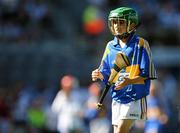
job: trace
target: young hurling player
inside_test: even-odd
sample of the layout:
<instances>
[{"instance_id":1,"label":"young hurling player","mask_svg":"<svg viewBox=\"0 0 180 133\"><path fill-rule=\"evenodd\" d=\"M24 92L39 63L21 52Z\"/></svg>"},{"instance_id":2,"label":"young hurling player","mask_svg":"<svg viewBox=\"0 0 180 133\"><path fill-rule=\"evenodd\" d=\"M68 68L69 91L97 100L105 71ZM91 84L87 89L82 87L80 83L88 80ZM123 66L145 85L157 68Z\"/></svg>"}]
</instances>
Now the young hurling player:
<instances>
[{"instance_id":1,"label":"young hurling player","mask_svg":"<svg viewBox=\"0 0 180 133\"><path fill-rule=\"evenodd\" d=\"M139 20L137 12L134 9L126 7L121 7L111 11L108 18L109 28L113 35L114 35L114 39L108 42L102 60L100 67L92 72L92 81L100 79L106 84L111 73L111 69L112 69L114 65L114 61L118 52L123 53L123 58L128 62L127 66L120 70L116 79L111 87L112 101L112 122L114 133L128 133L129 129L135 120L142 119L146 120L146 96L149 94L150 82L151 79L156 79L156 72L152 61L152 57L150 49L148 42L144 39L135 34L135 32L139 24Z\"/></svg>"}]
</instances>

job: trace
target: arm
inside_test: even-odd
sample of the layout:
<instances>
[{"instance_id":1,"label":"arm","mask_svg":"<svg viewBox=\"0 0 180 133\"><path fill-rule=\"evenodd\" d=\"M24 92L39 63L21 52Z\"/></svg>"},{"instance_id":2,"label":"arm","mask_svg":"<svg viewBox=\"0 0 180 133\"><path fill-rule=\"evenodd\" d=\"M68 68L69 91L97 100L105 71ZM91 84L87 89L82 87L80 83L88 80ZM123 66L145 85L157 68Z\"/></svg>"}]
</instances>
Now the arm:
<instances>
[{"instance_id":1,"label":"arm","mask_svg":"<svg viewBox=\"0 0 180 133\"><path fill-rule=\"evenodd\" d=\"M139 82L144 81L146 78L139 76L135 76L134 78L130 78L126 77L123 78L123 81L116 85L115 90L119 90L126 86L131 84L135 84Z\"/></svg>"},{"instance_id":2,"label":"arm","mask_svg":"<svg viewBox=\"0 0 180 133\"><path fill-rule=\"evenodd\" d=\"M92 81L97 81L95 80L99 79L105 83L106 84L108 80L108 78L110 74L110 69L108 63L108 55L110 51L109 52L108 43L107 45L103 55L99 68L94 70L94 72L93 70L91 75L92 77Z\"/></svg>"}]
</instances>

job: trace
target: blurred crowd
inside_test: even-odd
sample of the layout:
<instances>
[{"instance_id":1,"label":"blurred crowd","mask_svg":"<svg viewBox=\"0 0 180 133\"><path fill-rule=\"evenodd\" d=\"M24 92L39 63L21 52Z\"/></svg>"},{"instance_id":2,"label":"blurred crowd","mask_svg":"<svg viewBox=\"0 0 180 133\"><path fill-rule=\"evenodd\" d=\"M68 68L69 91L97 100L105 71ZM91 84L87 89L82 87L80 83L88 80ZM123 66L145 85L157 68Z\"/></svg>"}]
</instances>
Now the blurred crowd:
<instances>
[{"instance_id":1,"label":"blurred crowd","mask_svg":"<svg viewBox=\"0 0 180 133\"><path fill-rule=\"evenodd\" d=\"M139 12L142 24L139 31L142 35L147 37L152 45L170 45L168 44L176 45L180 42L179 38L180 26L180 19L179 12L180 2L177 0L132 0L127 1L119 0L88 0L79 2L75 2L68 0L60 0L62 1L55 0L51 1L45 0L0 0L0 40L11 41L9 40L18 41L23 41L38 40L44 38L42 37L57 38L55 39L66 37L66 38L71 37L71 40L76 39L82 39L81 37L85 35L94 36L98 35L98 38L107 39L108 35L107 20L108 12L112 9L119 6L129 6L135 8ZM94 20L95 27L93 27L93 23L91 23L91 28L83 25L90 21L93 22ZM87 14L88 11L92 13Z\"/></svg>"},{"instance_id":2,"label":"blurred crowd","mask_svg":"<svg viewBox=\"0 0 180 133\"><path fill-rule=\"evenodd\" d=\"M0 88L0 132L5 133L23 133L27 132L32 133L97 133L112 133L111 118L111 100L109 92L106 97L103 108L99 111L96 107L96 104L103 89L104 85L99 82L93 82L86 86L82 86L77 77L70 75L65 75L60 79L58 87L50 87L48 88L44 82L36 86L28 85L22 82L18 82L11 88ZM178 103L177 99L179 92L177 89L177 82L175 77L170 73L160 73L160 79L152 82L150 90L150 94L147 98L147 114L148 118L147 121L136 121L131 130L132 133L178 133L180 129L178 126L180 122L180 117L178 117L179 111L177 108Z\"/></svg>"},{"instance_id":3,"label":"blurred crowd","mask_svg":"<svg viewBox=\"0 0 180 133\"><path fill-rule=\"evenodd\" d=\"M27 40L35 39L41 36L41 38L43 34L45 31L47 35L49 33L47 32L52 32L53 28L52 16L50 10L49 6L46 1L45 3L43 0L1 0L0 3L0 37L1 41L6 41L10 42L14 41Z\"/></svg>"},{"instance_id":4,"label":"blurred crowd","mask_svg":"<svg viewBox=\"0 0 180 133\"><path fill-rule=\"evenodd\" d=\"M98 66L99 63L106 44L112 38L107 25L107 20L109 11L120 6L129 6L134 8L140 13L141 25L138 30L138 34L148 40L151 46L172 47L177 47L180 43L180 2L177 0L99 0L51 0L0 0L0 133L23 133L27 132L34 133L54 133L58 132L63 133L112 133L111 120L111 106L110 95L108 94L105 100L103 110L97 110L95 105L104 86L104 85L98 82L92 83L90 76L91 71ZM167 67L157 66L158 76L158 81L152 82L150 96L148 96L148 118L147 122L141 121L136 122L130 131L133 133L176 133L180 132L180 104L179 96L180 92L179 83L179 67L175 64L171 64Z\"/></svg>"},{"instance_id":5,"label":"blurred crowd","mask_svg":"<svg viewBox=\"0 0 180 133\"><path fill-rule=\"evenodd\" d=\"M71 75L66 75L62 77L59 83L59 88L46 88L44 82L37 86L26 85L22 82L18 82L13 88L0 88L1 93L0 98L0 132L5 133L23 133L27 132L34 133L54 133L58 132L63 133L96 133L109 133L110 129L110 119L108 119L107 114L108 109L104 108L102 111L96 110L96 105L100 93L102 88L100 83L95 82L86 87L80 87L79 82L77 78Z\"/></svg>"}]
</instances>

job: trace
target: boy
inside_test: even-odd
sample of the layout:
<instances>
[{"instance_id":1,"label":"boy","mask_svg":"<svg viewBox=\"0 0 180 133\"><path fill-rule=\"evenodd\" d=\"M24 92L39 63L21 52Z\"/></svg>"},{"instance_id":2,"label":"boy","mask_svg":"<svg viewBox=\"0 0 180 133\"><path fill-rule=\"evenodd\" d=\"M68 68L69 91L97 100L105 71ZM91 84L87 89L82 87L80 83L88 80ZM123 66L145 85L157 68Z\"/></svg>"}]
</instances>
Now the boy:
<instances>
[{"instance_id":1,"label":"boy","mask_svg":"<svg viewBox=\"0 0 180 133\"><path fill-rule=\"evenodd\" d=\"M134 33L139 25L139 20L137 12L133 9L128 7L120 7L110 12L108 19L109 28L113 35L114 35L114 39L108 42L99 68L92 71L92 80L94 81L100 78L106 85L107 83L113 68L116 56L118 53L122 53L124 59L127 65L120 70L116 77L113 81L111 88L112 100L112 122L114 133L128 133L129 129L135 120L142 119L146 119L146 96L149 94L150 82L151 79L156 79L156 72L152 60L151 53L148 42L142 38L141 38Z\"/></svg>"}]
</instances>

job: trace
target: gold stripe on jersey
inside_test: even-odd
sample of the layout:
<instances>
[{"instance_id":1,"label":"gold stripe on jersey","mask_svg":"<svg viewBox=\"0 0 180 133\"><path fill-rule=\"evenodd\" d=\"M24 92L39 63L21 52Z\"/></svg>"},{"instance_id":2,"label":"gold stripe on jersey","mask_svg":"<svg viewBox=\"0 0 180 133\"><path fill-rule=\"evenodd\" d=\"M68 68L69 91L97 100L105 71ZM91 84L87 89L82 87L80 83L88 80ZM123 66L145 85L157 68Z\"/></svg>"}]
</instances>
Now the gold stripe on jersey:
<instances>
[{"instance_id":1,"label":"gold stripe on jersey","mask_svg":"<svg viewBox=\"0 0 180 133\"><path fill-rule=\"evenodd\" d=\"M149 78L156 78L157 75L156 74L155 67L154 69L154 64L152 62L152 54L150 49L149 44L147 41L142 38L140 38L139 43L139 45L144 47L148 55L149 59Z\"/></svg>"},{"instance_id":2,"label":"gold stripe on jersey","mask_svg":"<svg viewBox=\"0 0 180 133\"><path fill-rule=\"evenodd\" d=\"M136 77L137 75L138 77L140 73L140 69L139 64L134 64L136 65L133 65L126 67L126 73L129 73L129 78L132 79ZM144 84L144 80L142 79L141 81L134 83L137 84Z\"/></svg>"},{"instance_id":3,"label":"gold stripe on jersey","mask_svg":"<svg viewBox=\"0 0 180 133\"><path fill-rule=\"evenodd\" d=\"M142 98L140 103L141 109L141 114L140 118L143 119L147 119L147 107L146 98Z\"/></svg>"},{"instance_id":4,"label":"gold stripe on jersey","mask_svg":"<svg viewBox=\"0 0 180 133\"><path fill-rule=\"evenodd\" d=\"M143 47L144 43L144 39L142 38L140 38L139 41L139 46L142 47Z\"/></svg>"},{"instance_id":5,"label":"gold stripe on jersey","mask_svg":"<svg viewBox=\"0 0 180 133\"><path fill-rule=\"evenodd\" d=\"M110 51L108 47L106 47L105 52L104 52L102 60L104 60L109 53Z\"/></svg>"}]
</instances>

